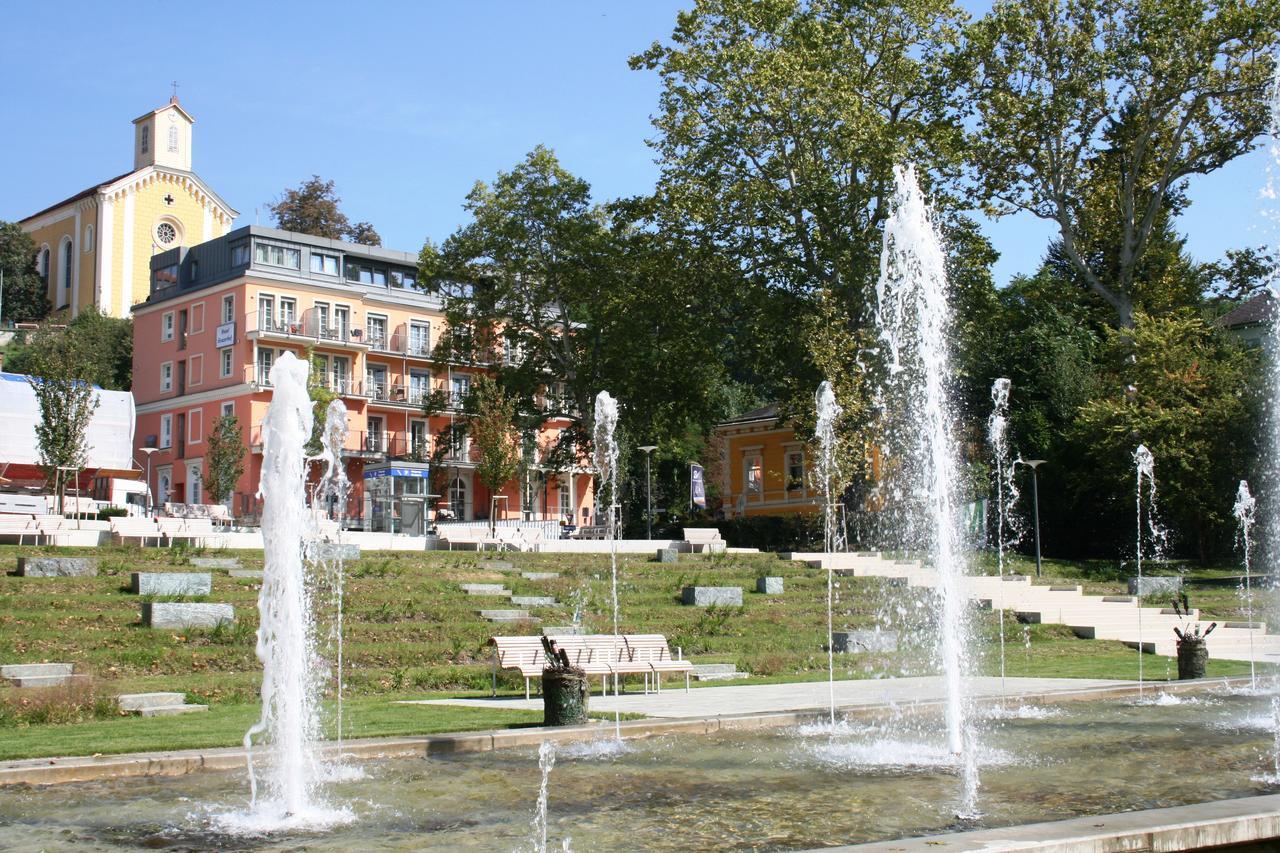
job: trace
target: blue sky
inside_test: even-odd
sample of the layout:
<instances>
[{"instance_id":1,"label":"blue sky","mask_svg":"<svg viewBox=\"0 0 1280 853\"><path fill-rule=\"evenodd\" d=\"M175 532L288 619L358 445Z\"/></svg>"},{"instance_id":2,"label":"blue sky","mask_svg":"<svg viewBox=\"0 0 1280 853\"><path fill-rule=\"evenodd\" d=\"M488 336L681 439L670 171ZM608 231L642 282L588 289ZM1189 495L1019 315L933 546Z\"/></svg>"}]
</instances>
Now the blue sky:
<instances>
[{"instance_id":1,"label":"blue sky","mask_svg":"<svg viewBox=\"0 0 1280 853\"><path fill-rule=\"evenodd\" d=\"M372 221L389 247L416 252L426 236L441 241L465 220L461 202L473 183L509 168L540 142L554 148L568 169L590 181L598 199L648 192L658 172L646 142L659 88L656 74L628 70L627 57L670 33L683 2L482 2L170 4L142 0L124 7L109 3L28 4L8 9L0 62L6 93L0 104L0 219L15 220L131 166L132 118L165 102L176 78L183 105L195 116L194 169L242 214L241 223L269 222L264 204L314 173L335 180L350 218ZM1267 158L1259 151L1192 185L1194 204L1180 222L1194 256L1212 260L1227 248L1264 242L1259 194ZM1035 269L1051 230L1031 217L1013 217L985 228L1001 255L996 281ZM976 11L987 4L974 0L964 5Z\"/></svg>"}]
</instances>

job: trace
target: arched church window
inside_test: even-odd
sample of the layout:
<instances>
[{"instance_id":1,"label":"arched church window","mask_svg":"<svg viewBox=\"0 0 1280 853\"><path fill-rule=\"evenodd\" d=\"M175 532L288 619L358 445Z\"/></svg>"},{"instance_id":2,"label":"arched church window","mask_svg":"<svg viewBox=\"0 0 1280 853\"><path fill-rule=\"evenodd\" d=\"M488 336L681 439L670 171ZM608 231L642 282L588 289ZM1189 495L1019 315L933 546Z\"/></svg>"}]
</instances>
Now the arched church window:
<instances>
[{"instance_id":1,"label":"arched church window","mask_svg":"<svg viewBox=\"0 0 1280 853\"><path fill-rule=\"evenodd\" d=\"M73 241L68 237L62 244L62 274L61 278L62 296L60 300L60 306L69 302L69 296L72 284L74 255L73 250Z\"/></svg>"}]
</instances>

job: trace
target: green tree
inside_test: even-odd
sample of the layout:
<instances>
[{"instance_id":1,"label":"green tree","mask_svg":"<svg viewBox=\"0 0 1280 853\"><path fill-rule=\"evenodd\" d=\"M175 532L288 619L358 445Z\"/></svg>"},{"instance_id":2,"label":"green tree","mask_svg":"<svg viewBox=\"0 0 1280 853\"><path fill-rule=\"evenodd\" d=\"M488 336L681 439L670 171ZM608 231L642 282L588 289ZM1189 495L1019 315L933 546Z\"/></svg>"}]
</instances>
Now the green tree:
<instances>
[{"instance_id":1,"label":"green tree","mask_svg":"<svg viewBox=\"0 0 1280 853\"><path fill-rule=\"evenodd\" d=\"M655 121L664 229L691 234L726 253L742 272L739 295L768 317L786 316L805 330L798 337L763 328L755 351L766 372L763 379L790 399L798 413L812 408L812 392L821 378L837 379L837 394L852 412L866 395L846 369L865 340L873 306L871 289L877 277L881 232L893 186L893 165L915 160L942 210L949 207L943 188L956 173L962 149L945 59L957 48L962 12L946 0L852 2L848 0L703 0L679 16L669 43L657 43L631 60L632 67L657 71L663 86ZM846 351L830 352L832 338L845 342ZM831 339L812 335L816 324L832 333ZM810 352L812 343L827 345L827 353Z\"/></svg>"},{"instance_id":2,"label":"green tree","mask_svg":"<svg viewBox=\"0 0 1280 853\"><path fill-rule=\"evenodd\" d=\"M476 464L476 476L492 496L496 495L518 472L521 460L519 433L514 424L515 409L514 404L494 380L483 375L476 378L467 400L468 428L480 456ZM494 515L490 512L491 528L494 523Z\"/></svg>"},{"instance_id":3,"label":"green tree","mask_svg":"<svg viewBox=\"0 0 1280 853\"><path fill-rule=\"evenodd\" d=\"M1230 514L1236 484L1253 466L1258 421L1258 381L1256 356L1190 311L1156 317L1137 314L1131 331L1109 330L1101 353L1102 393L1081 407L1067 437L1078 447L1080 462L1069 477L1075 505L1090 512L1096 531L1125 542L1133 535L1133 451L1142 442L1154 453L1160 512L1176 540L1204 561L1229 546L1234 522Z\"/></svg>"},{"instance_id":4,"label":"green tree","mask_svg":"<svg viewBox=\"0 0 1280 853\"><path fill-rule=\"evenodd\" d=\"M1132 325L1143 262L1163 224L1185 207L1187 178L1211 173L1255 147L1267 121L1266 93L1280 18L1278 0L1034 0L1027 2L998 1L990 13L969 28L965 59L977 121L971 147L976 173L975 200L996 216L1025 210L1056 225L1062 255L1085 285L1109 305L1122 328Z\"/></svg>"},{"instance_id":5,"label":"green tree","mask_svg":"<svg viewBox=\"0 0 1280 853\"><path fill-rule=\"evenodd\" d=\"M237 418L232 414L225 414L216 421L207 439L205 489L214 503L222 503L230 496L244 471L245 446L241 427Z\"/></svg>"},{"instance_id":6,"label":"green tree","mask_svg":"<svg viewBox=\"0 0 1280 853\"><path fill-rule=\"evenodd\" d=\"M366 245L381 246L381 238L369 222L351 223L341 209L341 199L337 194L334 181L321 179L317 174L296 188L287 188L282 195L268 206L278 228L325 238L350 241Z\"/></svg>"},{"instance_id":7,"label":"green tree","mask_svg":"<svg viewBox=\"0 0 1280 853\"><path fill-rule=\"evenodd\" d=\"M32 369L28 378L36 399L41 418L35 429L41 465L49 488L56 489L61 512L68 477L76 477L87 461L87 429L99 403L86 369L92 360L84 338L56 329L46 329L37 334L32 342Z\"/></svg>"},{"instance_id":8,"label":"green tree","mask_svg":"<svg viewBox=\"0 0 1280 853\"><path fill-rule=\"evenodd\" d=\"M12 371L39 376L47 364L58 361L55 352L70 350L79 353L83 360L77 371L85 380L109 390L130 390L132 369L132 323L130 319L108 317L90 305L65 327L51 326L24 340L13 343L6 354L6 368Z\"/></svg>"},{"instance_id":9,"label":"green tree","mask_svg":"<svg viewBox=\"0 0 1280 853\"><path fill-rule=\"evenodd\" d=\"M12 321L37 321L46 317L51 308L47 295L47 284L36 270L37 246L26 232L16 223L0 221L0 269L3 273L3 302L0 319Z\"/></svg>"}]
</instances>

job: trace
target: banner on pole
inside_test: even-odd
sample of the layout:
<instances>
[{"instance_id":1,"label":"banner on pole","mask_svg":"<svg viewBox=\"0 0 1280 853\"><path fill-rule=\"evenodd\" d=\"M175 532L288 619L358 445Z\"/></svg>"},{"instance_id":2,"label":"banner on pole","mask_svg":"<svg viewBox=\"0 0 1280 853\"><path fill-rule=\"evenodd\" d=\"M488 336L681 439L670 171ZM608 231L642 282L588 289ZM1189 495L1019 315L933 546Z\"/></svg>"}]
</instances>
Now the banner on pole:
<instances>
[{"instance_id":1,"label":"banner on pole","mask_svg":"<svg viewBox=\"0 0 1280 853\"><path fill-rule=\"evenodd\" d=\"M706 507L706 499L704 477L704 470L702 466L695 464L690 464L691 480L691 501L692 505L705 509Z\"/></svg>"}]
</instances>

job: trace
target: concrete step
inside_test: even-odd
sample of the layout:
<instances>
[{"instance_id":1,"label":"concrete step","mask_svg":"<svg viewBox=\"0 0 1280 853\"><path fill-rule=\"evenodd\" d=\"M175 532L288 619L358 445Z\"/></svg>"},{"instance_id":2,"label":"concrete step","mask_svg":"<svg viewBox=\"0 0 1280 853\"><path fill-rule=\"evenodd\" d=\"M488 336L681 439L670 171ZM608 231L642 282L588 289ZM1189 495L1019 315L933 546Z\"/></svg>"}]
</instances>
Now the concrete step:
<instances>
[{"instance_id":1,"label":"concrete step","mask_svg":"<svg viewBox=\"0 0 1280 853\"><path fill-rule=\"evenodd\" d=\"M732 679L746 677L747 673L737 672L735 664L695 664L690 674L694 680L703 681L731 680Z\"/></svg>"},{"instance_id":2,"label":"concrete step","mask_svg":"<svg viewBox=\"0 0 1280 853\"><path fill-rule=\"evenodd\" d=\"M554 597L546 596L511 596L511 603L523 607L554 607L559 606Z\"/></svg>"},{"instance_id":3,"label":"concrete step","mask_svg":"<svg viewBox=\"0 0 1280 853\"><path fill-rule=\"evenodd\" d=\"M483 618L489 621L499 622L539 621L531 618L527 610L478 610L477 613Z\"/></svg>"},{"instance_id":4,"label":"concrete step","mask_svg":"<svg viewBox=\"0 0 1280 853\"><path fill-rule=\"evenodd\" d=\"M88 675L79 675L70 674L66 675L51 675L19 676L8 679L9 685L19 688L54 687L66 685L76 680L88 679Z\"/></svg>"},{"instance_id":5,"label":"concrete step","mask_svg":"<svg viewBox=\"0 0 1280 853\"><path fill-rule=\"evenodd\" d=\"M204 712L208 710L208 705L188 704L181 704L179 705L174 705L146 708L139 711L139 715L143 717L149 717L172 716L200 712Z\"/></svg>"},{"instance_id":6,"label":"concrete step","mask_svg":"<svg viewBox=\"0 0 1280 853\"><path fill-rule=\"evenodd\" d=\"M117 696L117 701L121 710L131 712L140 712L148 709L179 706L185 704L185 693L177 692L150 692L152 693L124 694Z\"/></svg>"},{"instance_id":7,"label":"concrete step","mask_svg":"<svg viewBox=\"0 0 1280 853\"><path fill-rule=\"evenodd\" d=\"M8 679L13 678L35 677L40 676L70 676L73 671L73 665L66 663L37 663L33 664L18 664L0 665L0 677Z\"/></svg>"},{"instance_id":8,"label":"concrete step","mask_svg":"<svg viewBox=\"0 0 1280 853\"><path fill-rule=\"evenodd\" d=\"M507 589L501 584L461 584L460 588L470 596L505 597L510 598L512 594L511 590Z\"/></svg>"},{"instance_id":9,"label":"concrete step","mask_svg":"<svg viewBox=\"0 0 1280 853\"><path fill-rule=\"evenodd\" d=\"M535 581L550 580L559 578L560 574L556 572L520 572L522 578Z\"/></svg>"}]
</instances>

